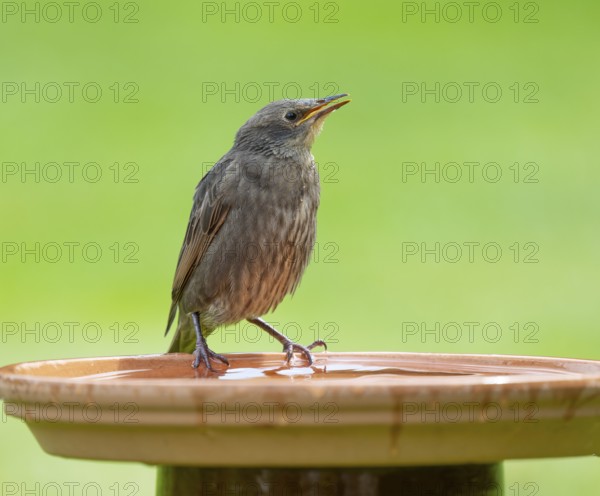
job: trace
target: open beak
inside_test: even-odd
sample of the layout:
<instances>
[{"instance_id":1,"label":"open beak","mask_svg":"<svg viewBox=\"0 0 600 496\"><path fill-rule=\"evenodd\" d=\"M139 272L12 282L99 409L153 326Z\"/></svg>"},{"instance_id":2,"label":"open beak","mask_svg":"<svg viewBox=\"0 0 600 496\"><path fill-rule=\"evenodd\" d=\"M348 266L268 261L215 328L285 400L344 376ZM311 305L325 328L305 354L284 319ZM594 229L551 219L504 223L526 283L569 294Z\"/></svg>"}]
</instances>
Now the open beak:
<instances>
[{"instance_id":1,"label":"open beak","mask_svg":"<svg viewBox=\"0 0 600 496\"><path fill-rule=\"evenodd\" d=\"M314 117L315 121L325 116L350 102L352 100L347 100L336 103L332 105L328 105L332 102L341 98L348 96L348 94L340 94L317 100L315 105L303 116L301 120L296 123L298 125Z\"/></svg>"}]
</instances>

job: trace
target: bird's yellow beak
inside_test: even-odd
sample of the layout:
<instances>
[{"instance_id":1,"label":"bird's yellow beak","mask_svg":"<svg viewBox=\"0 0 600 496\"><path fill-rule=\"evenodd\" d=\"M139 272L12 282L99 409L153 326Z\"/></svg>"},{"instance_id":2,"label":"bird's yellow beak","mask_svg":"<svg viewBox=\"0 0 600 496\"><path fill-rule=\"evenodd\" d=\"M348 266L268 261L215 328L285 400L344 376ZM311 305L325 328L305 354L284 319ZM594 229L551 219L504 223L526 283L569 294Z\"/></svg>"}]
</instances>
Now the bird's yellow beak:
<instances>
[{"instance_id":1,"label":"bird's yellow beak","mask_svg":"<svg viewBox=\"0 0 600 496\"><path fill-rule=\"evenodd\" d=\"M315 121L334 111L350 102L352 100L347 100L336 103L332 105L328 105L332 102L341 98L348 96L348 94L339 94L318 100L316 100L316 104L295 124L299 125L308 120L314 117Z\"/></svg>"}]
</instances>

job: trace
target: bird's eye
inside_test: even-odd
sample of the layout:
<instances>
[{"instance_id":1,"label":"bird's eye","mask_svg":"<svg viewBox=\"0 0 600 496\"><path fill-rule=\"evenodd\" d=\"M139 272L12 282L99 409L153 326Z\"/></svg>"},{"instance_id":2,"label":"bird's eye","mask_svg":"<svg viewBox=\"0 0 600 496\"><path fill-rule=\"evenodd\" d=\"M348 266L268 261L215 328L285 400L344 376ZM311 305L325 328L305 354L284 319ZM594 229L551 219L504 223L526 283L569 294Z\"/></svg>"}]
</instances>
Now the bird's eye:
<instances>
[{"instance_id":1,"label":"bird's eye","mask_svg":"<svg viewBox=\"0 0 600 496\"><path fill-rule=\"evenodd\" d=\"M292 111L288 111L285 115L284 117L289 121L293 121L297 119L298 115L296 112Z\"/></svg>"}]
</instances>

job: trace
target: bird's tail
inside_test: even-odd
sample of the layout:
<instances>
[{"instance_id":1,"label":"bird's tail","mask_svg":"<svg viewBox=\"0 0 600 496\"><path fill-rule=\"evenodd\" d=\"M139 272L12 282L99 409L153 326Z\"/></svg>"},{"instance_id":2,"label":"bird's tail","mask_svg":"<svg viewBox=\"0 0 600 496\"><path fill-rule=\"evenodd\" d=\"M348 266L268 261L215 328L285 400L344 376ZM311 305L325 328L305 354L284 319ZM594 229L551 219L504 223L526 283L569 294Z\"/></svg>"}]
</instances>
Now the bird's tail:
<instances>
[{"instance_id":1,"label":"bird's tail","mask_svg":"<svg viewBox=\"0 0 600 496\"><path fill-rule=\"evenodd\" d=\"M169 313L168 320L165 332L165 336L167 335L169 331L174 319L177 312L177 305L175 301L173 301L171 305Z\"/></svg>"},{"instance_id":2,"label":"bird's tail","mask_svg":"<svg viewBox=\"0 0 600 496\"><path fill-rule=\"evenodd\" d=\"M190 316L180 311L177 328L175 334L168 350L168 353L174 353L178 352L183 353L190 353L194 352L196 339L192 321Z\"/></svg>"}]
</instances>

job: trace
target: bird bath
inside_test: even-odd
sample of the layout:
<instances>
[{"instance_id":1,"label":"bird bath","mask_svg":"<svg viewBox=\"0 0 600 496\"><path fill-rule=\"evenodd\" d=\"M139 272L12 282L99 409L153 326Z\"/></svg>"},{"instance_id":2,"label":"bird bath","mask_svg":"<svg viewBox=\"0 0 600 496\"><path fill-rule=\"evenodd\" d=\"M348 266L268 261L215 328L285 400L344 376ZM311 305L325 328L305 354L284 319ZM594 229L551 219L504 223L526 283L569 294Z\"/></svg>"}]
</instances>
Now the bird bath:
<instances>
[{"instance_id":1,"label":"bird bath","mask_svg":"<svg viewBox=\"0 0 600 496\"><path fill-rule=\"evenodd\" d=\"M588 455L600 453L600 361L520 356L395 353L317 353L312 367L286 367L281 353L227 354L231 366L212 373L202 368L191 369L191 355L179 354L60 360L17 364L0 368L0 391L6 414L23 419L45 451L60 456L100 460L133 461L159 465L157 491L158 495L243 494L377 495L382 494L489 495L502 493L501 461L508 459Z\"/></svg>"}]
</instances>

